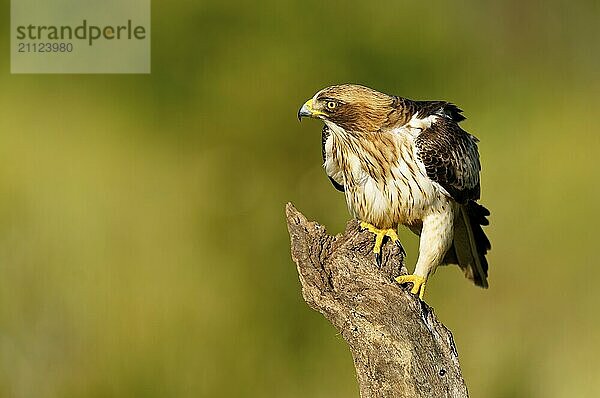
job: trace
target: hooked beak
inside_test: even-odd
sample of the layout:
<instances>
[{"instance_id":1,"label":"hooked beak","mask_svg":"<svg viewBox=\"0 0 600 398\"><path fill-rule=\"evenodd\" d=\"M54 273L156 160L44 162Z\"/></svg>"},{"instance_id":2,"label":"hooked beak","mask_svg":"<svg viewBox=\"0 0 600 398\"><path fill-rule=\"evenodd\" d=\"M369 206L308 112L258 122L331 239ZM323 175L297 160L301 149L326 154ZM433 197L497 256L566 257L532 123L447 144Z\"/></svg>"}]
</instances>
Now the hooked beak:
<instances>
[{"instance_id":1,"label":"hooked beak","mask_svg":"<svg viewBox=\"0 0 600 398\"><path fill-rule=\"evenodd\" d=\"M305 102L301 108L299 110L297 116L298 116L298 120L301 121L302 117L311 117L312 115L312 104L313 100L309 98L309 100Z\"/></svg>"},{"instance_id":2,"label":"hooked beak","mask_svg":"<svg viewBox=\"0 0 600 398\"><path fill-rule=\"evenodd\" d=\"M303 104L303 105L299 110L297 115L299 120L300 122L302 118L303 117L317 117L324 114L323 112L317 111L313 109L313 99L311 98Z\"/></svg>"}]
</instances>

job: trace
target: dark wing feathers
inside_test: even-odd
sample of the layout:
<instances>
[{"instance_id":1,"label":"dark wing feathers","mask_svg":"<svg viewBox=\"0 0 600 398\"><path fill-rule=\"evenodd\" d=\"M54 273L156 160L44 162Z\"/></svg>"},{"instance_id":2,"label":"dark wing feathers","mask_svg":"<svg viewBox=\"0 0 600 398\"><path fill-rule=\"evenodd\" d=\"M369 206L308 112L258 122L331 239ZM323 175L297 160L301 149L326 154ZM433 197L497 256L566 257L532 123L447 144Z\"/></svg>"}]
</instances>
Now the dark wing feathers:
<instances>
[{"instance_id":1,"label":"dark wing feathers","mask_svg":"<svg viewBox=\"0 0 600 398\"><path fill-rule=\"evenodd\" d=\"M422 118L432 115L436 115L441 116L459 123L467 118L462 114L463 111L454 104L443 101L414 101L415 104L418 110L417 117Z\"/></svg>"},{"instance_id":2,"label":"dark wing feathers","mask_svg":"<svg viewBox=\"0 0 600 398\"><path fill-rule=\"evenodd\" d=\"M477 146L477 139L460 128L454 119L439 117L432 125L421 132L416 139L417 155L424 164L428 177L442 186L451 196L455 200L460 203L465 203L469 200L477 200L480 196L480 184L479 180L480 164Z\"/></svg>"},{"instance_id":3,"label":"dark wing feathers","mask_svg":"<svg viewBox=\"0 0 600 398\"><path fill-rule=\"evenodd\" d=\"M326 159L326 151L325 147L328 136L329 137L330 133L329 129L326 124L325 126L324 124L322 131L322 155L323 163L325 163ZM333 186L338 190L342 192L346 191L345 190L344 185L340 184L336 181L330 176L328 176Z\"/></svg>"}]
</instances>

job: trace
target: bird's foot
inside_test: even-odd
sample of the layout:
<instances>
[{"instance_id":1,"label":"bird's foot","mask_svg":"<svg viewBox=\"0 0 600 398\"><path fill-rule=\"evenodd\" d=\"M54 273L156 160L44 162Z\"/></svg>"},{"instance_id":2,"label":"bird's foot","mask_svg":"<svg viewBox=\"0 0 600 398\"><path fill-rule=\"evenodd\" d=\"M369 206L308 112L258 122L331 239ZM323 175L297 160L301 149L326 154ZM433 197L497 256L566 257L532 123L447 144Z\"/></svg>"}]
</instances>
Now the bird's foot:
<instances>
[{"instance_id":1,"label":"bird's foot","mask_svg":"<svg viewBox=\"0 0 600 398\"><path fill-rule=\"evenodd\" d=\"M376 235L375 243L373 249L373 253L375 253L377 264L381 266L381 249L383 241L386 236L392 239L393 242L397 244L404 255L405 255L404 249L398 237L397 233L395 229L380 229L366 222L362 221L361 220L360 227L367 230Z\"/></svg>"},{"instance_id":2,"label":"bird's foot","mask_svg":"<svg viewBox=\"0 0 600 398\"><path fill-rule=\"evenodd\" d=\"M395 279L398 283L402 284L407 283L412 283L413 285L412 290L411 288L411 293L418 295L421 300L423 299L425 289L426 285L426 278L418 275L403 275L399 276Z\"/></svg>"}]
</instances>

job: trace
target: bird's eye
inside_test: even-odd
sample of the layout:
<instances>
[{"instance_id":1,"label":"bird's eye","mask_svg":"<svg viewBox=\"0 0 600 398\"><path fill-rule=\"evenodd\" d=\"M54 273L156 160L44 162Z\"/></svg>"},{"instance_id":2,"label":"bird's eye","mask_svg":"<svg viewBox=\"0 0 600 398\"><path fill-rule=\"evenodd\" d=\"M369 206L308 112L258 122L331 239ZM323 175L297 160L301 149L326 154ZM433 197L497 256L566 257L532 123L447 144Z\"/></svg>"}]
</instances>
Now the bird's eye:
<instances>
[{"instance_id":1,"label":"bird's eye","mask_svg":"<svg viewBox=\"0 0 600 398\"><path fill-rule=\"evenodd\" d=\"M332 101L328 101L326 104L327 109L332 110L337 106L336 102Z\"/></svg>"}]
</instances>

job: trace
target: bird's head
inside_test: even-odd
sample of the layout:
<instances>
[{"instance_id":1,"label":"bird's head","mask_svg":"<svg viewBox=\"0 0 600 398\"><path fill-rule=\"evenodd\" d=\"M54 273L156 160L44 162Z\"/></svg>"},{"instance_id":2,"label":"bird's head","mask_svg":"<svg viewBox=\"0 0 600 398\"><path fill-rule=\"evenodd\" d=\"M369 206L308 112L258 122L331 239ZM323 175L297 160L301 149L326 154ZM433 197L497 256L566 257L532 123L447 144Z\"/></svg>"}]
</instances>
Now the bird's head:
<instances>
[{"instance_id":1,"label":"bird's head","mask_svg":"<svg viewBox=\"0 0 600 398\"><path fill-rule=\"evenodd\" d=\"M351 84L343 84L325 88L316 93L312 98L305 102L298 112L298 118L306 117L322 119L327 124L331 123L349 132L374 132L381 128L394 108L394 97L382 93L364 86Z\"/></svg>"}]
</instances>

